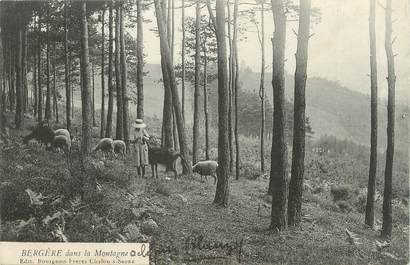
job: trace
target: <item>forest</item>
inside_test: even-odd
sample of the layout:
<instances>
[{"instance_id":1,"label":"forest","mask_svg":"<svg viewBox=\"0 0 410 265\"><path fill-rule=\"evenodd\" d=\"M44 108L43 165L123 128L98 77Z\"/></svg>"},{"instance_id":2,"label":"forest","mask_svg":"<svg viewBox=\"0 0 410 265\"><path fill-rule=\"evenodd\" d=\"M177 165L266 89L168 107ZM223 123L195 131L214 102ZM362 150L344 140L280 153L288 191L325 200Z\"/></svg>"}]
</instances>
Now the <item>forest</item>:
<instances>
[{"instance_id":1,"label":"forest","mask_svg":"<svg viewBox=\"0 0 410 265\"><path fill-rule=\"evenodd\" d=\"M149 263L155 264L407 264L409 260L409 107L402 95L407 72L401 68L409 56L400 48L410 44L399 35L404 33L394 22L402 2L367 0L365 14L366 49L366 71L357 75L368 75L362 90L352 90L341 81L310 71L314 66L321 54L311 53L318 40L327 38L319 28L328 18L329 9L310 0L102 0L7 1L0 1L0 240L18 242L141 242L150 244ZM326 72L340 71L339 67L327 66ZM225 248L231 244L236 245L235 250ZM351 64L360 59L351 57Z\"/></svg>"}]
</instances>

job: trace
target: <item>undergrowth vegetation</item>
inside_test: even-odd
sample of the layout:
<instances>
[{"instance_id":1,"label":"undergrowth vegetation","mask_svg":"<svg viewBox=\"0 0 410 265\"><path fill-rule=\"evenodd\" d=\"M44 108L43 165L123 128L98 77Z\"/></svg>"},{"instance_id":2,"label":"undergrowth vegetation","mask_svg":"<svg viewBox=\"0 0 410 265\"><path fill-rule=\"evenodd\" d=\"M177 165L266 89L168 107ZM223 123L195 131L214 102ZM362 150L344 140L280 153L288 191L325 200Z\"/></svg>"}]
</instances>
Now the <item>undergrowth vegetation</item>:
<instances>
[{"instance_id":1,"label":"undergrowth vegetation","mask_svg":"<svg viewBox=\"0 0 410 265\"><path fill-rule=\"evenodd\" d=\"M396 155L394 183L393 218L393 239L386 255L374 249L374 243L380 233L383 183L383 155L380 156L376 198L376 224L373 230L364 226L364 213L368 168L368 152L365 147L327 137L314 141L309 139L306 149L303 218L301 228L290 228L282 233L268 232L271 197L266 195L269 179L269 172L259 172L259 139L241 136L241 175L239 181L231 180L230 203L227 209L217 208L212 205L215 187L210 179L202 181L197 174L192 177L180 176L176 181L171 174L163 174L164 168L159 170L160 179L152 179L149 168L146 179L138 178L132 151L125 158L113 156L103 157L101 153L94 153L89 157L82 157L79 150L80 142L74 142L71 154L46 151L44 147L34 142L24 146L21 142L21 132L11 129L10 134L2 144L0 164L1 220L1 240L8 241L105 242L149 242L159 246L174 245L181 250L177 253L163 253L158 257L157 264L197 264L187 258L194 254L184 252L184 239L190 236L203 236L203 241L222 242L235 242L240 239L244 240L241 257L244 264L355 264L405 264L408 259L408 184L408 167L403 154ZM194 256L218 255L233 256L229 264L237 264L238 257L219 250L205 251L196 251ZM362 239L362 245L352 245L345 241L347 227ZM270 158L267 154L266 161L270 169ZM211 146L215 146L217 138L213 138ZM157 134L157 130L153 128L150 133ZM216 159L216 153L212 153L212 159Z\"/></svg>"}]
</instances>

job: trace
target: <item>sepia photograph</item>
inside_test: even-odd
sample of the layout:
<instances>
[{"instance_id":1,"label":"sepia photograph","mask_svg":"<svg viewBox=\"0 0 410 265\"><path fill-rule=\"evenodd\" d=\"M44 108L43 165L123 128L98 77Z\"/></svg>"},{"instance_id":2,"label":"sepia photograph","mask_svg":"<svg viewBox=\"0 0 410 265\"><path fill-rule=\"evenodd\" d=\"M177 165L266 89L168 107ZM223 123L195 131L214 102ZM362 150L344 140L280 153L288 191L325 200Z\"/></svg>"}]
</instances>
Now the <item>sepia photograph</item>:
<instances>
[{"instance_id":1,"label":"sepia photograph","mask_svg":"<svg viewBox=\"0 0 410 265\"><path fill-rule=\"evenodd\" d=\"M0 0L0 265L34 264L39 265L129 265L237 265L333 265L409 265L410 133L410 0L29 0Z\"/></svg>"}]
</instances>

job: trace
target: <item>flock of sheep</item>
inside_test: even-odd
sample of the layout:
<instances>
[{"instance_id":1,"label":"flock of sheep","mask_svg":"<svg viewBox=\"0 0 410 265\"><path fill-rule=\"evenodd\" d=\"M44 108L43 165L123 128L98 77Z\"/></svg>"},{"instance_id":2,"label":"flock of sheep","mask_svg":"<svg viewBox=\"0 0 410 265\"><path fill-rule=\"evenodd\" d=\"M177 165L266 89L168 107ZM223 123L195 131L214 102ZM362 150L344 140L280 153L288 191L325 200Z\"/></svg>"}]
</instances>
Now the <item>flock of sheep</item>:
<instances>
[{"instance_id":1,"label":"flock of sheep","mask_svg":"<svg viewBox=\"0 0 410 265\"><path fill-rule=\"evenodd\" d=\"M45 145L47 150L54 149L61 149L69 153L71 148L73 137L67 129L59 129L55 130L51 129L48 123L44 122L40 122L32 131L31 133L23 138L23 143L27 144L30 140L34 139ZM174 150L150 143L148 145L148 150L149 164L151 165L152 173L152 177L156 176L158 178L157 164L166 165L173 164L179 156L181 159L181 163L186 163L184 157L178 152ZM110 138L102 138L92 150L92 152L100 151L104 153L108 153L119 154L123 156L127 153L127 148L125 142L121 140L114 140ZM215 184L217 179L216 174L218 163L212 160L208 160L204 161L201 161L192 166L193 173L197 173L202 176L210 176L214 178L214 182ZM171 169L177 177L177 173L175 169Z\"/></svg>"}]
</instances>

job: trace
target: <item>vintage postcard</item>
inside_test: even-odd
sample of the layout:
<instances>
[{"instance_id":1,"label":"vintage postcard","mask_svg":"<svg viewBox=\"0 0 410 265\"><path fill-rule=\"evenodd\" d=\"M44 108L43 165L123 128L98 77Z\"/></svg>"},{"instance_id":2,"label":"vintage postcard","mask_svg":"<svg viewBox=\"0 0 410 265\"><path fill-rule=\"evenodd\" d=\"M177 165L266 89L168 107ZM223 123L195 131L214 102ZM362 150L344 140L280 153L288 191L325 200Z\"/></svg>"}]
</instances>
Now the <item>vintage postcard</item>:
<instances>
[{"instance_id":1,"label":"vintage postcard","mask_svg":"<svg viewBox=\"0 0 410 265\"><path fill-rule=\"evenodd\" d=\"M0 0L0 265L34 264L42 265L245 264L250 265L281 264L294 265L339 264L409 264L410 40L410 0L39 0L24 1Z\"/></svg>"}]
</instances>

